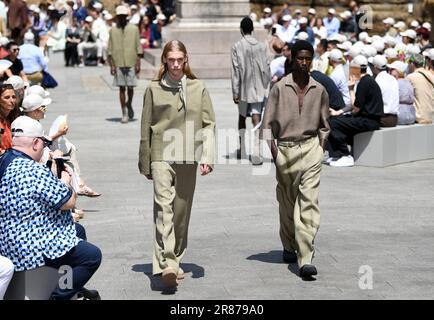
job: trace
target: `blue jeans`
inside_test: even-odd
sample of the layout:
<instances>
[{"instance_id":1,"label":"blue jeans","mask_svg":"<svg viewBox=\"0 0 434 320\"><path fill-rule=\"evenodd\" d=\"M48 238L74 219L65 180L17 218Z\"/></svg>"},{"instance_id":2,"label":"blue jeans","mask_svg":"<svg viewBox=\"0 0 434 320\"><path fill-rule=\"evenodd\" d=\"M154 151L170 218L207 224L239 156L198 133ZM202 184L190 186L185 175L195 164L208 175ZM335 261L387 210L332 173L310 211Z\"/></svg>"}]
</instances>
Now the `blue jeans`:
<instances>
[{"instance_id":1,"label":"blue jeans","mask_svg":"<svg viewBox=\"0 0 434 320\"><path fill-rule=\"evenodd\" d=\"M78 224L74 224L76 225L77 236L82 239L77 245L64 255L58 258L53 260L45 258L46 266L52 267L58 269L61 265L66 265L72 267L72 289L60 289L58 285L49 299L56 300L70 300L76 293L80 291L96 271L100 265L102 257L100 249L92 244L86 241L86 235L84 227Z\"/></svg>"}]
</instances>

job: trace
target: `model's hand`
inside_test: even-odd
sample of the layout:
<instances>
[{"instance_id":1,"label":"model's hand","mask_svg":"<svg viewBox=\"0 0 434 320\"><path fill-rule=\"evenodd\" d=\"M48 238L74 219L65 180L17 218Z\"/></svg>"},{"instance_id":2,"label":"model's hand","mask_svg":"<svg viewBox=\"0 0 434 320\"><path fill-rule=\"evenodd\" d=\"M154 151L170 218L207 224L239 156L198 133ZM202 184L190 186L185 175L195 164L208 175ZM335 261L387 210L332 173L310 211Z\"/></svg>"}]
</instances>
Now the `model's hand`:
<instances>
[{"instance_id":1,"label":"model's hand","mask_svg":"<svg viewBox=\"0 0 434 320\"><path fill-rule=\"evenodd\" d=\"M238 98L233 98L234 103L237 104L239 103L239 98L237 97Z\"/></svg>"},{"instance_id":2,"label":"model's hand","mask_svg":"<svg viewBox=\"0 0 434 320\"><path fill-rule=\"evenodd\" d=\"M202 176L209 174L212 170L212 169L209 165L205 164L200 164L200 171Z\"/></svg>"},{"instance_id":3,"label":"model's hand","mask_svg":"<svg viewBox=\"0 0 434 320\"><path fill-rule=\"evenodd\" d=\"M146 174L145 177L149 180L153 180L152 174Z\"/></svg>"},{"instance_id":4,"label":"model's hand","mask_svg":"<svg viewBox=\"0 0 434 320\"><path fill-rule=\"evenodd\" d=\"M135 71L136 75L140 73L140 68L141 70L140 64L136 64L135 67Z\"/></svg>"},{"instance_id":5,"label":"model's hand","mask_svg":"<svg viewBox=\"0 0 434 320\"><path fill-rule=\"evenodd\" d=\"M111 66L110 72L112 73L110 74L114 76L116 73L116 67L115 66Z\"/></svg>"}]
</instances>

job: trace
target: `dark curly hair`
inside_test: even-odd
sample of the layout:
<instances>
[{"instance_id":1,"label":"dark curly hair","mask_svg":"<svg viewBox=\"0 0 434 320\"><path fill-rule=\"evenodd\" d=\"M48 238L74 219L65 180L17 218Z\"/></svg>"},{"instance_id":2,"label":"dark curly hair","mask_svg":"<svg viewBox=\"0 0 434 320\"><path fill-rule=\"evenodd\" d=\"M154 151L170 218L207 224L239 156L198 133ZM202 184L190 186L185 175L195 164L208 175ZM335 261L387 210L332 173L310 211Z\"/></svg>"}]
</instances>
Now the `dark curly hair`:
<instances>
[{"instance_id":1,"label":"dark curly hair","mask_svg":"<svg viewBox=\"0 0 434 320\"><path fill-rule=\"evenodd\" d=\"M3 111L1 104L0 105L0 121L9 123L10 125L19 115L20 117L20 111L17 103L15 107L7 116L6 116ZM6 90L14 90L13 86L10 84L0 84L0 98Z\"/></svg>"}]
</instances>

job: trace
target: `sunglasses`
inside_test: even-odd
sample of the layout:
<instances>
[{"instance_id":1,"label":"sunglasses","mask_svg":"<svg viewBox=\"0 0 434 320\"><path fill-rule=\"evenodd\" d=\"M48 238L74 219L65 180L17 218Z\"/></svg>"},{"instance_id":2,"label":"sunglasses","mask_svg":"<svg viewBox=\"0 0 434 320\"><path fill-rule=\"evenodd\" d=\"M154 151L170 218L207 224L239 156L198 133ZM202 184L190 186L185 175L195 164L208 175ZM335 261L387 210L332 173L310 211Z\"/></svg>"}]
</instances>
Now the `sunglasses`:
<instances>
[{"instance_id":1,"label":"sunglasses","mask_svg":"<svg viewBox=\"0 0 434 320\"><path fill-rule=\"evenodd\" d=\"M52 145L52 141L45 139L47 138L41 137L37 137L37 139L39 139L43 142L43 146L46 147L48 147Z\"/></svg>"},{"instance_id":2,"label":"sunglasses","mask_svg":"<svg viewBox=\"0 0 434 320\"><path fill-rule=\"evenodd\" d=\"M21 50L19 48L15 48L10 51L16 52L19 52Z\"/></svg>"},{"instance_id":3,"label":"sunglasses","mask_svg":"<svg viewBox=\"0 0 434 320\"><path fill-rule=\"evenodd\" d=\"M41 107L36 110L38 110L42 112L46 112L47 107L45 106L41 106Z\"/></svg>"}]
</instances>

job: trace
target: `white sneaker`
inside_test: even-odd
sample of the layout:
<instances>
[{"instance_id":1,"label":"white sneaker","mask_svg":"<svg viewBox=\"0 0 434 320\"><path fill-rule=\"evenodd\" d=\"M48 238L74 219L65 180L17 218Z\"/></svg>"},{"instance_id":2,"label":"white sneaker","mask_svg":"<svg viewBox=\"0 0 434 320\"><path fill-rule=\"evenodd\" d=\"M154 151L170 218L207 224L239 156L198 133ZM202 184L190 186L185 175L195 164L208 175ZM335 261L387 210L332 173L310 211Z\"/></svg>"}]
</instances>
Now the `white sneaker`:
<instances>
[{"instance_id":1,"label":"white sneaker","mask_svg":"<svg viewBox=\"0 0 434 320\"><path fill-rule=\"evenodd\" d=\"M97 67L98 66L99 67L103 67L104 65L102 63L98 63Z\"/></svg>"},{"instance_id":2,"label":"white sneaker","mask_svg":"<svg viewBox=\"0 0 434 320\"><path fill-rule=\"evenodd\" d=\"M350 167L354 166L354 161L353 157L349 155L350 156L344 156L339 159L335 161L331 161L330 164L330 166L335 167Z\"/></svg>"},{"instance_id":3,"label":"white sneaker","mask_svg":"<svg viewBox=\"0 0 434 320\"><path fill-rule=\"evenodd\" d=\"M329 157L324 160L323 161L324 164L329 165L331 165L329 164L333 161L339 160L337 159L339 158Z\"/></svg>"},{"instance_id":4,"label":"white sneaker","mask_svg":"<svg viewBox=\"0 0 434 320\"><path fill-rule=\"evenodd\" d=\"M80 63L79 66L80 68L84 67L84 63Z\"/></svg>"}]
</instances>

